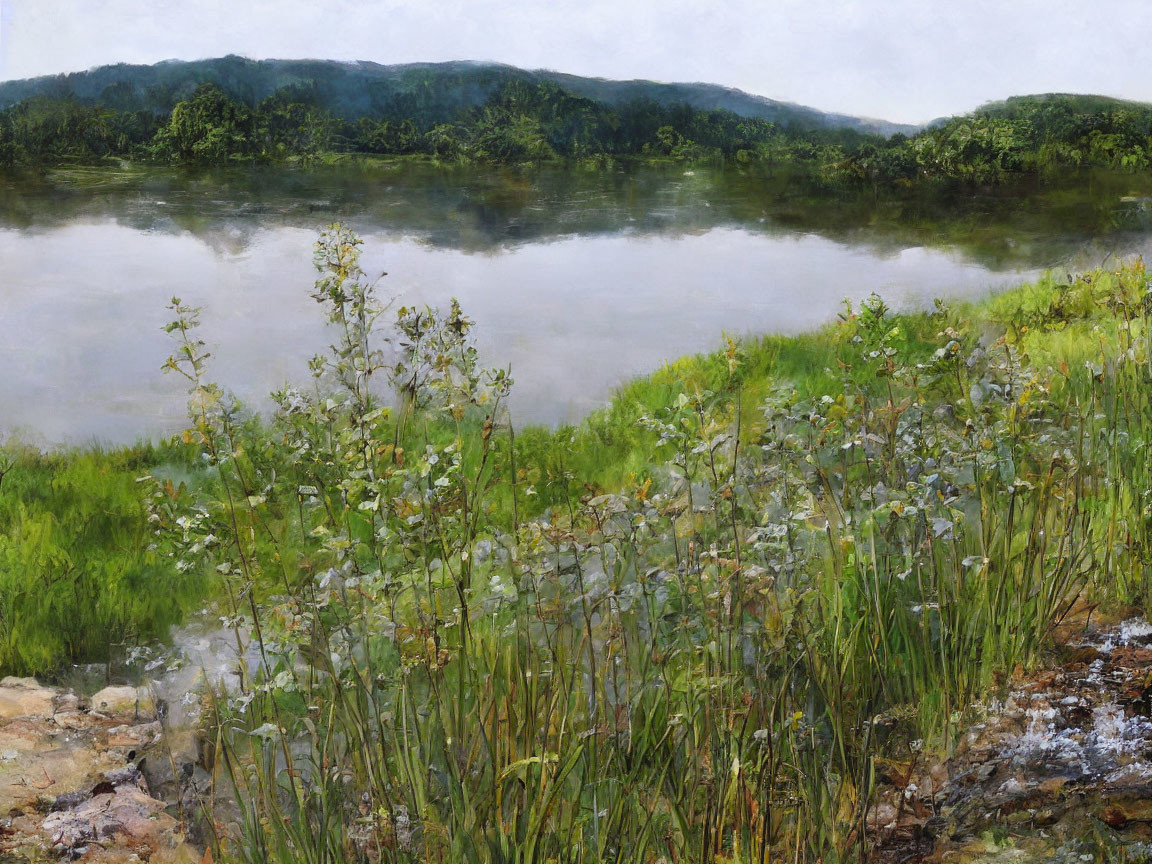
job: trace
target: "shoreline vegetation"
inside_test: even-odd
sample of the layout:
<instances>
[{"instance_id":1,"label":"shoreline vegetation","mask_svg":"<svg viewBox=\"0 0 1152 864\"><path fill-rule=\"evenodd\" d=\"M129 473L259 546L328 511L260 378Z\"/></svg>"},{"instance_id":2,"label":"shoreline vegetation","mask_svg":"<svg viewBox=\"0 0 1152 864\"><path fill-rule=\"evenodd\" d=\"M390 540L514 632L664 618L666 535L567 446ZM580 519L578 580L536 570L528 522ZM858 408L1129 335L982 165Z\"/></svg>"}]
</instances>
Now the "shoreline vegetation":
<instances>
[{"instance_id":1,"label":"shoreline vegetation","mask_svg":"<svg viewBox=\"0 0 1152 864\"><path fill-rule=\"evenodd\" d=\"M590 98L560 84L520 70L463 67L446 71L412 71L401 82L377 83L379 94L367 101L344 92L350 85L322 78L333 71L323 67L287 76L278 88L257 87L259 64L228 57L173 83L147 85L141 71L94 70L90 76L109 78L106 87L79 97L76 82L14 82L13 94L25 95L0 111L0 168L119 164L125 161L170 165L305 164L384 157L429 160L439 165L560 163L596 169L633 161L765 166L797 170L830 185L874 187L931 182L990 185L1023 175L1046 177L1084 168L1140 173L1152 166L1152 106L1097 96L1054 94L1016 97L912 131L883 136L865 122L772 102L767 116L746 116L728 108L703 109L665 95L661 85L633 81L624 95ZM602 89L628 82L599 82Z\"/></svg>"},{"instance_id":2,"label":"shoreline vegetation","mask_svg":"<svg viewBox=\"0 0 1152 864\"><path fill-rule=\"evenodd\" d=\"M72 662L108 662L161 640L176 616L211 605L247 657L234 692L206 691L213 790L182 813L218 860L253 862L437 861L845 861L873 851L879 835L867 818L882 766L941 757L1011 679L1041 662L1057 628L1083 608L1144 609L1152 586L1152 291L1141 259L1073 276L1052 275L981 301L897 314L873 296L817 332L729 342L712 354L687 357L622 388L608 408L569 428L513 427L503 406L515 375L482 367L464 309L382 311L379 286L359 269L359 238L336 224L316 243L314 299L331 325L334 347L310 363L311 380L276 394L273 415L252 417L215 382L194 309L172 300L168 371L189 386L190 429L166 445L42 453L12 444L0 453L0 671L49 674Z\"/></svg>"}]
</instances>

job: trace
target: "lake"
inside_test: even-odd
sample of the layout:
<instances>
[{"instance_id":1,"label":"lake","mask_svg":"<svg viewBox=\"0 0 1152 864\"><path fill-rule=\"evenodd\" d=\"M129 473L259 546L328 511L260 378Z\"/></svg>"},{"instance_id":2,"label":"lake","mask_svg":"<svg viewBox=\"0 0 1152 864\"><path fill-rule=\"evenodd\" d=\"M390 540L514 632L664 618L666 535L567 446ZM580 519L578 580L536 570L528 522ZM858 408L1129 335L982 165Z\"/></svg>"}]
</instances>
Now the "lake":
<instances>
[{"instance_id":1,"label":"lake","mask_svg":"<svg viewBox=\"0 0 1152 864\"><path fill-rule=\"evenodd\" d=\"M444 170L416 163L308 169L258 168L193 173L166 169L80 169L0 179L0 433L14 433L33 443L127 442L172 431L183 424L185 394L178 380L159 371L172 346L162 329L171 296L204 308L201 335L213 349L213 377L257 409L267 404L264 395L290 381L307 380L307 359L328 344L319 309L309 295L313 281L312 246L321 228L339 218L363 235L365 269L372 275L387 271L379 290L399 303L441 305L456 296L476 324L477 345L487 365L510 366L516 383L510 408L518 422L573 422L608 401L617 385L681 355L716 348L723 335L792 332L821 325L842 309L842 301L879 293L896 306L924 305L936 297L974 297L1032 278L1043 268L1095 266L1112 254L1143 253L1152 237L1148 178L1096 175L1054 187L1031 183L979 192L830 193L798 180L745 171L667 166L591 171L557 168Z\"/></svg>"}]
</instances>

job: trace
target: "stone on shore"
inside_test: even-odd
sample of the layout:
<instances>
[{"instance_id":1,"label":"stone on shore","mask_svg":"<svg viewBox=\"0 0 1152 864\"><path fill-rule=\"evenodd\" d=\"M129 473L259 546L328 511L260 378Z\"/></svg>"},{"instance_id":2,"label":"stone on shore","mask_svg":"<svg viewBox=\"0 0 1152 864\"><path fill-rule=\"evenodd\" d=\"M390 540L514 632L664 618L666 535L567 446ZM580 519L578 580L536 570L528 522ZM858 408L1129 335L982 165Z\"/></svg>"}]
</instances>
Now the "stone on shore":
<instances>
[{"instance_id":1,"label":"stone on shore","mask_svg":"<svg viewBox=\"0 0 1152 864\"><path fill-rule=\"evenodd\" d=\"M182 824L167 811L165 802L153 796L138 765L164 762L160 748L163 728L155 718L154 704L147 690L130 687L109 687L94 695L87 710L76 696L57 688L43 687L33 679L0 679L0 861L74 859L92 864L124 864L147 861L151 864L195 864L201 857L185 842Z\"/></svg>"},{"instance_id":2,"label":"stone on shore","mask_svg":"<svg viewBox=\"0 0 1152 864\"><path fill-rule=\"evenodd\" d=\"M154 713L154 704L148 689L128 686L111 686L105 688L91 697L91 709L107 716L132 717Z\"/></svg>"},{"instance_id":3,"label":"stone on shore","mask_svg":"<svg viewBox=\"0 0 1152 864\"><path fill-rule=\"evenodd\" d=\"M19 717L49 717L54 713L56 700L62 693L55 688L43 687L33 678L23 678L7 677L0 680L0 720L7 720Z\"/></svg>"}]
</instances>

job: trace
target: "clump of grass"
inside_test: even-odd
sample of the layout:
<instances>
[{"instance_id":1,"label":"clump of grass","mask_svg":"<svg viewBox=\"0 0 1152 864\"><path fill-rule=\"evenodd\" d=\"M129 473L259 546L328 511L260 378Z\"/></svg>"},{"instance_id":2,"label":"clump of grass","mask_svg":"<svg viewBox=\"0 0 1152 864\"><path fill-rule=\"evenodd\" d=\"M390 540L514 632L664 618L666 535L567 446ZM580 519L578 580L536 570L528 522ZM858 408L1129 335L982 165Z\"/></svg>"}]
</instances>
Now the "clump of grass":
<instances>
[{"instance_id":1,"label":"clump of grass","mask_svg":"<svg viewBox=\"0 0 1152 864\"><path fill-rule=\"evenodd\" d=\"M879 756L915 762L919 746L945 752L977 700L1037 657L1077 597L1142 603L1148 587L1149 302L1142 263L967 309L899 316L873 297L817 336L737 344L625 390L610 411L573 430L516 432L503 408L510 376L480 366L463 312L399 309L392 329L375 327L384 311L358 264L359 239L336 225L318 242L316 298L333 326L334 348L312 362L312 386L277 394L278 411L268 424L248 422L209 377L194 310L174 301L175 369L189 380L194 423L185 440L200 447L209 473L198 507L180 521L158 519L182 567L220 574L236 641L256 645L259 662L242 670L239 692L214 694L218 783L235 791L240 816L219 835L217 853L248 862L441 861L848 861L867 854L875 840L866 821ZM1065 334L1082 365L1064 364L1045 329Z\"/></svg>"},{"instance_id":2,"label":"clump of grass","mask_svg":"<svg viewBox=\"0 0 1152 864\"><path fill-rule=\"evenodd\" d=\"M210 588L198 571L173 569L169 560L157 552L137 479L150 470L179 465L180 453L146 446L111 452L92 450L45 454L14 442L0 449L0 668L3 674L54 674L67 662L108 662L127 653L133 646L161 639ZM168 478L156 489L157 507L182 507L180 485Z\"/></svg>"}]
</instances>

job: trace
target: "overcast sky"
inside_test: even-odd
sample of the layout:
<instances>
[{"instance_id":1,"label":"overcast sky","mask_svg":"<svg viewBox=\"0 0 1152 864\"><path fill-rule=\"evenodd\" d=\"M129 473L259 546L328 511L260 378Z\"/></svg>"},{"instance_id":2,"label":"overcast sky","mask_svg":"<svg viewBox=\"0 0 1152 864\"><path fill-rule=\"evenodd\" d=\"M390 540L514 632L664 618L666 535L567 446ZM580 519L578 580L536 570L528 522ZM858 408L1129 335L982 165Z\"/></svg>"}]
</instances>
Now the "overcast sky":
<instances>
[{"instance_id":1,"label":"overcast sky","mask_svg":"<svg viewBox=\"0 0 1152 864\"><path fill-rule=\"evenodd\" d=\"M1150 0L494 0L0 0L0 80L69 71L115 62L152 62L167 58L194 59L235 53L253 57L363 59L384 63L473 59L607 77L714 82L822 109L908 122L922 122L1013 94L1058 91L1091 92L1152 101L1152 80L1146 57L1152 24Z\"/></svg>"}]
</instances>

